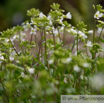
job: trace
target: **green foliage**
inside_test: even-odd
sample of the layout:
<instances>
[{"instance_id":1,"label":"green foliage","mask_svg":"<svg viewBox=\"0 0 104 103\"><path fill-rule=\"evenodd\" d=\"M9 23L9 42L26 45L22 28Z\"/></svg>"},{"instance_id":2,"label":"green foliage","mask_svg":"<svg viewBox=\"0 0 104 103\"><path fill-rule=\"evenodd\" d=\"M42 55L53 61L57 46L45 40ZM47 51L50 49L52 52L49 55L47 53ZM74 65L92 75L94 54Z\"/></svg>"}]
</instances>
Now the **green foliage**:
<instances>
[{"instance_id":1,"label":"green foliage","mask_svg":"<svg viewBox=\"0 0 104 103\"><path fill-rule=\"evenodd\" d=\"M36 9L32 9L27 12L27 15L30 16L30 20L23 23L22 26L17 26L2 32L0 39L0 100L4 103L32 103L43 102L47 103L49 102L60 103L60 95L79 95L99 94L104 94L104 86L103 81L104 75L103 77L104 72L103 68L104 64L104 56L103 47L98 43L104 43L104 40L102 39L103 21L98 21L102 16L101 12L97 12L94 16L95 22L98 22L97 27L101 27L100 35L99 35L96 40L95 33L96 28L94 28L93 32L87 30L87 25L84 24L84 22L79 22L77 26L75 27L68 23L67 19L71 19L71 15L69 11L66 16L61 9L59 4L55 4L51 5L52 9L48 14L48 16L44 15L43 13ZM74 35L74 40L73 44L65 45L65 37L70 34ZM88 40L86 34L92 34L93 38L92 42ZM27 35L23 33L28 30L30 38L30 40L27 40ZM98 5L97 8L100 11L102 11L102 7ZM79 45L79 41L83 44L80 49ZM46 38L49 34L50 38ZM38 43L38 39L40 39L39 45ZM99 81L99 77L101 80ZM97 83L96 81L97 78Z\"/></svg>"},{"instance_id":2,"label":"green foliage","mask_svg":"<svg viewBox=\"0 0 104 103\"><path fill-rule=\"evenodd\" d=\"M79 22L77 26L79 30L84 31L86 30L87 25L84 24L84 22Z\"/></svg>"},{"instance_id":3,"label":"green foliage","mask_svg":"<svg viewBox=\"0 0 104 103\"><path fill-rule=\"evenodd\" d=\"M32 9L27 11L27 15L32 17L36 17L39 16L39 10L37 10L33 8Z\"/></svg>"},{"instance_id":4,"label":"green foliage","mask_svg":"<svg viewBox=\"0 0 104 103\"><path fill-rule=\"evenodd\" d=\"M97 7L97 11L101 11L102 10L102 6L100 4L95 7Z\"/></svg>"},{"instance_id":5,"label":"green foliage","mask_svg":"<svg viewBox=\"0 0 104 103\"><path fill-rule=\"evenodd\" d=\"M60 6L58 3L53 3L53 5L51 5L51 8L55 10L59 10Z\"/></svg>"}]
</instances>

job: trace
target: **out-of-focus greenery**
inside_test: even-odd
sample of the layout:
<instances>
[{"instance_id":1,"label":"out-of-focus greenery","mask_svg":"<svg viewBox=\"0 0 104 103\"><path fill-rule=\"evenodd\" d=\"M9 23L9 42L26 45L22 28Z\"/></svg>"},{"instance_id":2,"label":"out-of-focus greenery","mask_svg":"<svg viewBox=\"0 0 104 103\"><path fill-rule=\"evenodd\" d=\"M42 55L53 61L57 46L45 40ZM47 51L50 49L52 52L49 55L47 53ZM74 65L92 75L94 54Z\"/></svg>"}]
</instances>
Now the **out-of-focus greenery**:
<instances>
[{"instance_id":1,"label":"out-of-focus greenery","mask_svg":"<svg viewBox=\"0 0 104 103\"><path fill-rule=\"evenodd\" d=\"M104 25L104 21L101 21L100 18L104 18L104 10L101 5L93 6L95 11L94 17L95 21L95 25L93 31L86 30L87 25L84 24L84 22L79 22L76 27L67 22L66 20L71 20L71 15L69 11L65 16L63 9L60 9L60 5L58 3L54 3L51 5L51 9L49 13L45 15L37 9L33 8L27 11L27 15L31 18L22 24L22 26L16 26L12 28L5 31L1 32L0 41L0 103L60 103L61 95L104 95L104 56L104 48L98 43L104 43L103 32ZM75 38L73 44L65 45L66 35L71 35ZM30 34L29 32L30 40L26 39L27 35L23 32L31 29ZM101 28L99 35L100 36L96 36L95 33L96 27ZM94 35L91 42L86 38L90 34ZM37 44L40 37L40 46ZM18 43L19 48L15 47ZM80 42L82 42L83 46L80 45ZM47 36L52 36L48 39ZM96 26L96 21L98 23Z\"/></svg>"},{"instance_id":2,"label":"out-of-focus greenery","mask_svg":"<svg viewBox=\"0 0 104 103\"><path fill-rule=\"evenodd\" d=\"M92 4L97 4L100 0L99 1L95 0L1 0L0 7L0 30L2 30L6 29L11 26L19 24L29 18L26 15L26 11L31 8L33 7L37 8L45 14L47 14L48 13L50 9L50 5L54 2L61 4L61 8L67 11L71 11L72 15L73 15L73 19L71 23L74 25L75 25L80 21L84 21L88 26L88 28L92 28L93 24L93 11ZM14 20L16 19L17 21Z\"/></svg>"}]
</instances>

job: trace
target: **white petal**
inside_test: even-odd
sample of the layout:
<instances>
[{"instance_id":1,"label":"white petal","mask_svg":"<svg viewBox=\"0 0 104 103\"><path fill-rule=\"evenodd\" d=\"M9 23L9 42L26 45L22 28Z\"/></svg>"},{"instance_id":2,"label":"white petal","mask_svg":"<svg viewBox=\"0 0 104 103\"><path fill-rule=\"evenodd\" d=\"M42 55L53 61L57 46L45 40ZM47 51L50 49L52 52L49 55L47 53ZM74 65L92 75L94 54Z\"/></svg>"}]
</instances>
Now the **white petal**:
<instances>
[{"instance_id":1,"label":"white petal","mask_svg":"<svg viewBox=\"0 0 104 103\"><path fill-rule=\"evenodd\" d=\"M80 70L79 66L77 65L74 66L74 71L79 72Z\"/></svg>"},{"instance_id":2,"label":"white petal","mask_svg":"<svg viewBox=\"0 0 104 103\"><path fill-rule=\"evenodd\" d=\"M33 68L31 68L27 70L31 73L29 74L33 74L35 69Z\"/></svg>"},{"instance_id":3,"label":"white petal","mask_svg":"<svg viewBox=\"0 0 104 103\"><path fill-rule=\"evenodd\" d=\"M66 15L66 18L71 19L72 17L69 11Z\"/></svg>"}]
</instances>

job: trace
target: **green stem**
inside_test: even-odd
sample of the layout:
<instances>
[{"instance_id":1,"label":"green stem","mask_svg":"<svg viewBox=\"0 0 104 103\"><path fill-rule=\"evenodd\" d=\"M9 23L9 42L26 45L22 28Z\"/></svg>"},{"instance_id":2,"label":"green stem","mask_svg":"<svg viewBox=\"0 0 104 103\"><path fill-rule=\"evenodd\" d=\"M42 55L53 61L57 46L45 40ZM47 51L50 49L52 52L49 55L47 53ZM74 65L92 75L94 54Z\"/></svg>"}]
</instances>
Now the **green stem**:
<instances>
[{"instance_id":1,"label":"green stem","mask_svg":"<svg viewBox=\"0 0 104 103\"><path fill-rule=\"evenodd\" d=\"M19 55L16 49L12 43L13 42L9 39L12 46L17 55Z\"/></svg>"},{"instance_id":2,"label":"green stem","mask_svg":"<svg viewBox=\"0 0 104 103\"><path fill-rule=\"evenodd\" d=\"M53 32L53 36L54 46L54 51L56 48L55 37L54 33Z\"/></svg>"},{"instance_id":3,"label":"green stem","mask_svg":"<svg viewBox=\"0 0 104 103\"><path fill-rule=\"evenodd\" d=\"M94 24L93 37L93 44L95 43L95 33L96 23L94 19ZM95 50L93 54L92 52L92 60L94 60L96 55ZM92 73L93 75L94 67L94 63L92 63ZM94 50L94 46L93 46L93 50Z\"/></svg>"},{"instance_id":4,"label":"green stem","mask_svg":"<svg viewBox=\"0 0 104 103\"><path fill-rule=\"evenodd\" d=\"M36 34L35 36L35 40L37 52L38 52L39 49L37 39Z\"/></svg>"},{"instance_id":5,"label":"green stem","mask_svg":"<svg viewBox=\"0 0 104 103\"><path fill-rule=\"evenodd\" d=\"M100 39L104 26L103 24L103 26L100 33L98 41L99 44Z\"/></svg>"},{"instance_id":6,"label":"green stem","mask_svg":"<svg viewBox=\"0 0 104 103\"><path fill-rule=\"evenodd\" d=\"M40 41L41 57L43 55L43 48L42 48L42 37L43 37L43 31L41 31L41 42ZM42 58L42 57L41 58Z\"/></svg>"},{"instance_id":7,"label":"green stem","mask_svg":"<svg viewBox=\"0 0 104 103\"><path fill-rule=\"evenodd\" d=\"M33 34L31 34L30 40L30 44L31 44L33 36Z\"/></svg>"},{"instance_id":8,"label":"green stem","mask_svg":"<svg viewBox=\"0 0 104 103\"><path fill-rule=\"evenodd\" d=\"M95 42L95 34L96 22L94 18L94 23L93 36L93 45ZM96 53L94 49L94 45L93 47L93 51L94 51L92 54L92 60L94 60L96 56ZM94 68L94 61L92 64L92 72L91 70L93 76ZM91 88L91 94L93 94L93 90Z\"/></svg>"},{"instance_id":9,"label":"green stem","mask_svg":"<svg viewBox=\"0 0 104 103\"><path fill-rule=\"evenodd\" d=\"M72 52L75 45L75 38L72 46L71 51Z\"/></svg>"},{"instance_id":10,"label":"green stem","mask_svg":"<svg viewBox=\"0 0 104 103\"><path fill-rule=\"evenodd\" d=\"M57 28L58 30L58 36L61 44L61 37L59 32L59 28Z\"/></svg>"},{"instance_id":11,"label":"green stem","mask_svg":"<svg viewBox=\"0 0 104 103\"><path fill-rule=\"evenodd\" d=\"M53 35L54 47L54 51L56 48L55 36L54 33L52 33ZM54 72L55 68L53 68L53 75L54 77ZM56 62L54 59L54 66L56 65L55 61Z\"/></svg>"},{"instance_id":12,"label":"green stem","mask_svg":"<svg viewBox=\"0 0 104 103\"><path fill-rule=\"evenodd\" d=\"M64 27L63 39L63 48L65 45L65 33L66 35L65 30L67 28Z\"/></svg>"},{"instance_id":13,"label":"green stem","mask_svg":"<svg viewBox=\"0 0 104 103\"><path fill-rule=\"evenodd\" d=\"M47 60L47 50L46 39L46 33L44 28L44 32L45 42L45 60Z\"/></svg>"},{"instance_id":14,"label":"green stem","mask_svg":"<svg viewBox=\"0 0 104 103\"><path fill-rule=\"evenodd\" d=\"M85 82L85 70L84 73L84 96L85 94L85 85L86 87Z\"/></svg>"},{"instance_id":15,"label":"green stem","mask_svg":"<svg viewBox=\"0 0 104 103\"><path fill-rule=\"evenodd\" d=\"M95 43L95 33L96 23L94 19L94 25L93 36L93 43Z\"/></svg>"},{"instance_id":16,"label":"green stem","mask_svg":"<svg viewBox=\"0 0 104 103\"><path fill-rule=\"evenodd\" d=\"M78 32L77 34L77 57L78 55Z\"/></svg>"},{"instance_id":17,"label":"green stem","mask_svg":"<svg viewBox=\"0 0 104 103\"><path fill-rule=\"evenodd\" d=\"M41 38L41 40L38 53L38 65L37 78L38 78L39 69L40 61L40 54L42 47L42 29L40 32ZM36 35L35 37L35 43L36 41ZM37 45L37 44L36 43L36 45Z\"/></svg>"}]
</instances>

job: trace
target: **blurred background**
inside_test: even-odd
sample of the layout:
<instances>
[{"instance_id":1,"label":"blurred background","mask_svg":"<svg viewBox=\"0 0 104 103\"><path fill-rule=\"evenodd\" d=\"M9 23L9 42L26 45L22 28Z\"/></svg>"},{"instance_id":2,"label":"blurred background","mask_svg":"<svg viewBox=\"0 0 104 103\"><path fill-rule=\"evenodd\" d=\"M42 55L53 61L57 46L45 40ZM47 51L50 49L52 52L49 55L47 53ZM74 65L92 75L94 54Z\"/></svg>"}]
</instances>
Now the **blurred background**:
<instances>
[{"instance_id":1,"label":"blurred background","mask_svg":"<svg viewBox=\"0 0 104 103\"><path fill-rule=\"evenodd\" d=\"M24 21L29 19L29 17L25 14L27 14L27 10L32 9L30 8L35 8L40 10L41 11L45 14L47 14L50 10L50 5L54 3L55 1L55 3L59 3L61 5L61 9L63 9L67 12L69 12L70 11L73 17L71 21L69 22L73 25L75 25L80 21L84 21L84 23L88 25L88 29L92 29L93 27L93 19L94 11L92 5L101 4L103 7L104 5L104 0L0 0L0 31L6 30L6 29L11 27L14 26L19 25Z\"/></svg>"}]
</instances>

